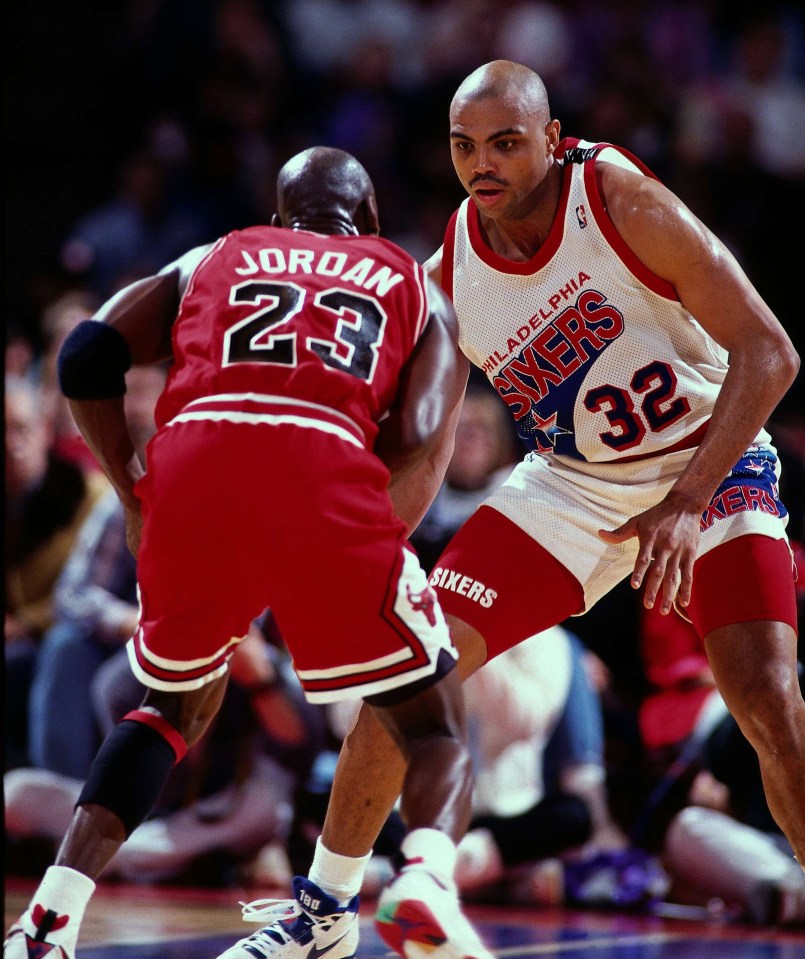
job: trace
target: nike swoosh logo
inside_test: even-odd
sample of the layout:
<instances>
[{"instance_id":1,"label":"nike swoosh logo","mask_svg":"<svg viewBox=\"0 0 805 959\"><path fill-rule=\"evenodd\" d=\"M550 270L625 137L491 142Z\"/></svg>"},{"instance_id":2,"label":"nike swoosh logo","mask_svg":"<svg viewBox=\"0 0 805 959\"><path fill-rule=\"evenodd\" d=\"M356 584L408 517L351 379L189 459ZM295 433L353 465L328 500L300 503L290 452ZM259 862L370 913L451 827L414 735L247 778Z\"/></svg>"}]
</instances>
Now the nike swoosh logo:
<instances>
[{"instance_id":1,"label":"nike swoosh logo","mask_svg":"<svg viewBox=\"0 0 805 959\"><path fill-rule=\"evenodd\" d=\"M343 940L344 936L342 936L322 948L314 944L311 946L307 954L307 959L319 959L327 954Z\"/></svg>"}]
</instances>

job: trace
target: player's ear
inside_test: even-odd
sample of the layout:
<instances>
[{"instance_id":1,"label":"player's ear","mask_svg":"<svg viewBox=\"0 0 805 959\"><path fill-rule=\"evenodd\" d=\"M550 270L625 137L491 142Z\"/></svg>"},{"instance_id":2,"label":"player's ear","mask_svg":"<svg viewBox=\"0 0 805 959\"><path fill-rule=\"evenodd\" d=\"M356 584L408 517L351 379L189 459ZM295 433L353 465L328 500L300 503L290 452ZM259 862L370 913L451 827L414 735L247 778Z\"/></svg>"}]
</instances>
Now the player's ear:
<instances>
[{"instance_id":1,"label":"player's ear","mask_svg":"<svg viewBox=\"0 0 805 959\"><path fill-rule=\"evenodd\" d=\"M353 222L361 235L373 235L378 236L380 233L379 218L376 200L374 192L365 197L361 202L357 208Z\"/></svg>"},{"instance_id":2,"label":"player's ear","mask_svg":"<svg viewBox=\"0 0 805 959\"><path fill-rule=\"evenodd\" d=\"M281 227L283 226L282 222L278 213L274 213L271 218L270 225L274 227Z\"/></svg>"},{"instance_id":3,"label":"player's ear","mask_svg":"<svg viewBox=\"0 0 805 959\"><path fill-rule=\"evenodd\" d=\"M552 154L555 150L559 142L561 129L559 120L554 119L548 122L545 127L546 145L546 155Z\"/></svg>"}]
</instances>

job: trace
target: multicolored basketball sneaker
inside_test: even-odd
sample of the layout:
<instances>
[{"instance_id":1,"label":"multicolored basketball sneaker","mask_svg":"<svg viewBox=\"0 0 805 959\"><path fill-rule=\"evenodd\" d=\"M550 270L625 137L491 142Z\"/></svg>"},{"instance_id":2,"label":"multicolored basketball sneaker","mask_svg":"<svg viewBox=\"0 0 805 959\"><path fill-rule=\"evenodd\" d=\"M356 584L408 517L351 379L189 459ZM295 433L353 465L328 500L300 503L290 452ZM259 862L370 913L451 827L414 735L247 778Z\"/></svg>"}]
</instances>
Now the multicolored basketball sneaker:
<instances>
[{"instance_id":1,"label":"multicolored basketball sneaker","mask_svg":"<svg viewBox=\"0 0 805 959\"><path fill-rule=\"evenodd\" d=\"M3 945L3 959L74 959L74 936L70 936L68 941L60 943L54 941L54 935L63 930L69 921L69 915L60 916L53 910L47 910L36 903L28 910L9 929Z\"/></svg>"},{"instance_id":2,"label":"multicolored basketball sneaker","mask_svg":"<svg viewBox=\"0 0 805 959\"><path fill-rule=\"evenodd\" d=\"M406 959L421 959L425 955L430 959L494 959L493 955L483 944L461 911L456 887L452 882L447 883L419 865L408 863L384 890L379 899L375 920L377 932L386 944Z\"/></svg>"}]
</instances>

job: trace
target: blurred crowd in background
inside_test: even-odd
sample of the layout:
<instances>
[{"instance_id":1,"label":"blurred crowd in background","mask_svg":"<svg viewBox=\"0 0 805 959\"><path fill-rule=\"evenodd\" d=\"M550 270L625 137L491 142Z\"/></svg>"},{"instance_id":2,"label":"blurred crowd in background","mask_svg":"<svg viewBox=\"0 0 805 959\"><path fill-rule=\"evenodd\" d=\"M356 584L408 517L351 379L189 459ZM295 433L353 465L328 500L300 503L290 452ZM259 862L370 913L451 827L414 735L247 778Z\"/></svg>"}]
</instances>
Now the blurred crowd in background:
<instances>
[{"instance_id":1,"label":"blurred crowd in background","mask_svg":"<svg viewBox=\"0 0 805 959\"><path fill-rule=\"evenodd\" d=\"M55 842L102 732L140 691L128 688L121 648L136 621L135 571L122 539L120 514L58 395L54 360L68 331L120 287L232 229L271 220L276 170L296 151L320 143L357 155L375 181L383 233L422 261L439 247L448 218L464 196L449 159L448 108L457 84L476 66L499 57L523 62L541 74L564 135L617 143L635 153L724 240L805 356L799 289L805 181L805 24L798 3L661 0L129 0L84 0L68 8L44 1L18 5L9 15L6 361L6 812L9 843L28 842L14 866L36 865L29 841ZM703 895L739 903L743 914L763 922L805 917L805 894L775 858L781 844L740 737L718 705L703 650L681 621L645 615L636 594L625 584L588 613L487 680L477 692L476 720L496 695L512 708L500 735L519 746L518 760L481 736L478 757L490 792L462 861L467 892L496 889L523 867L522 830L553 834L554 846L527 848L535 901L555 901L556 857L564 855L560 898L635 905L668 892L643 850L691 885L679 851L716 834L738 851ZM203 760L191 761L149 827L117 866L121 876L143 879L182 876L202 854L216 854L215 881L226 881L246 861L252 877L283 880L285 865L302 872L321 821L334 753L349 721L303 704L268 612L255 626L257 653L244 666ZM445 487L414 538L427 567L458 524L521 454L490 388L475 377ZM789 532L805 582L805 407L801 375L770 424L784 469L781 495L790 512ZM132 387L126 406L143 449L164 370ZM769 870L746 877L737 863L750 847ZM399 834L391 822L378 850L392 860ZM711 822L690 808L728 819L752 835ZM226 750L238 729L245 748Z\"/></svg>"}]
</instances>

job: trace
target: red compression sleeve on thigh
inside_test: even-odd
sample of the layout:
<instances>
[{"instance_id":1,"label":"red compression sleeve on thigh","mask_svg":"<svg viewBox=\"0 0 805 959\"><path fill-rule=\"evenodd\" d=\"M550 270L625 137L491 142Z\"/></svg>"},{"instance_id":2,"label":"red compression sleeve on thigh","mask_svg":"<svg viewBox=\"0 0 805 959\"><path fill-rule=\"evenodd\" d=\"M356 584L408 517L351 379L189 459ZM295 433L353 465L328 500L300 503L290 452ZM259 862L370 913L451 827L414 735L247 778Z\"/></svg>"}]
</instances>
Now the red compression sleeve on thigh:
<instances>
[{"instance_id":1,"label":"red compression sleeve on thigh","mask_svg":"<svg viewBox=\"0 0 805 959\"><path fill-rule=\"evenodd\" d=\"M150 727L163 736L175 753L177 763L184 757L187 751L187 745L181 734L162 717L144 710L137 709L130 712L123 717L124 720L130 720L142 723Z\"/></svg>"},{"instance_id":2,"label":"red compression sleeve on thigh","mask_svg":"<svg viewBox=\"0 0 805 959\"><path fill-rule=\"evenodd\" d=\"M466 622L484 637L490 659L531 636L555 625L580 611L585 606L582 585L551 553L508 518L493 508L481 506L456 534L447 546L430 575L429 582L437 593L442 610Z\"/></svg>"},{"instance_id":3,"label":"red compression sleeve on thigh","mask_svg":"<svg viewBox=\"0 0 805 959\"><path fill-rule=\"evenodd\" d=\"M749 535L736 538L715 548L697 560L694 569L692 597L687 613L701 637L720 627L742 622L766 620L787 623L797 632L797 615L792 554L787 541L760 535Z\"/></svg>"}]
</instances>

